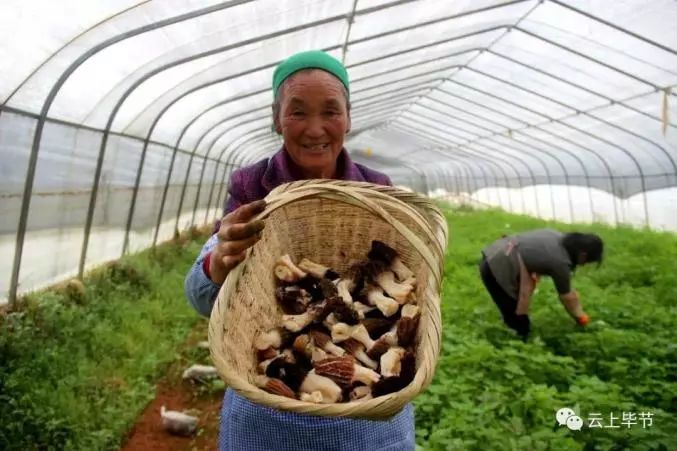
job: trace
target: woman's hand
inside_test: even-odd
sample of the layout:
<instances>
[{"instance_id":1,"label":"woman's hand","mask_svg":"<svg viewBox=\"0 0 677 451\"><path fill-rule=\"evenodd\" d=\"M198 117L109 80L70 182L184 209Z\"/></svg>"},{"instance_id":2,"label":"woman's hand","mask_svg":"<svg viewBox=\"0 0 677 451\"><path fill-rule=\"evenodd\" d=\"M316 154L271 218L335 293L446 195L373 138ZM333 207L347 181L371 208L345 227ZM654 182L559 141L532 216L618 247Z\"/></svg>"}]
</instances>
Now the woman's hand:
<instances>
[{"instance_id":1,"label":"woman's hand","mask_svg":"<svg viewBox=\"0 0 677 451\"><path fill-rule=\"evenodd\" d=\"M260 220L252 220L252 218L264 210L266 205L265 200L259 200L241 206L224 217L221 221L221 225L217 235L218 243L211 252L210 271L212 281L221 285L230 271L243 261L246 255L246 250L257 242L261 237L261 233L264 228L264 222Z\"/></svg>"}]
</instances>

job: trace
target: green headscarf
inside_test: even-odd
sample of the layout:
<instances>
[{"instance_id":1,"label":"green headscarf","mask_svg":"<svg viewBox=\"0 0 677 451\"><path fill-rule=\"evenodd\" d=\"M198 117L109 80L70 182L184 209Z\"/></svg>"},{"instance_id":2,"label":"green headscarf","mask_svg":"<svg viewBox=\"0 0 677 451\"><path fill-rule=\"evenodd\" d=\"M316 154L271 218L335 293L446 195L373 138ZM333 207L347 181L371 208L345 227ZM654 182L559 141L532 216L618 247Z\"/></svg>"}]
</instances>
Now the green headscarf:
<instances>
[{"instance_id":1,"label":"green headscarf","mask_svg":"<svg viewBox=\"0 0 677 451\"><path fill-rule=\"evenodd\" d=\"M339 79L349 93L349 79L347 71L342 63L327 53L319 50L312 50L295 54L280 63L276 68L273 75L273 89L274 97L277 98L279 88L284 81L296 72L305 69L321 69L333 75Z\"/></svg>"}]
</instances>

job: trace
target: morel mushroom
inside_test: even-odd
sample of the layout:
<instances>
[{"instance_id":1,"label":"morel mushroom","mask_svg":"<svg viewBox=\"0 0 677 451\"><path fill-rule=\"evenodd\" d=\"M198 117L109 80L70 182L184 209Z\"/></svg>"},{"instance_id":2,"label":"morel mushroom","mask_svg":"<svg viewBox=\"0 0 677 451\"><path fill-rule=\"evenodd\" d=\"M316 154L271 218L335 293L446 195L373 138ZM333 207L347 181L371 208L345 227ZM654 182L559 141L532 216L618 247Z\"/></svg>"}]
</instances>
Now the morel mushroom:
<instances>
[{"instance_id":1,"label":"morel mushroom","mask_svg":"<svg viewBox=\"0 0 677 451\"><path fill-rule=\"evenodd\" d=\"M314 321L322 321L329 313L327 301L326 300L315 304L312 304L305 313L297 315L283 315L282 318L283 327L292 332L298 332L300 331L309 325Z\"/></svg>"},{"instance_id":2,"label":"morel mushroom","mask_svg":"<svg viewBox=\"0 0 677 451\"><path fill-rule=\"evenodd\" d=\"M373 240L371 249L368 254L368 259L384 262L388 267L394 271L400 281L404 281L414 276L414 273L409 268L405 266L396 250L382 242L377 240Z\"/></svg>"},{"instance_id":3,"label":"morel mushroom","mask_svg":"<svg viewBox=\"0 0 677 451\"><path fill-rule=\"evenodd\" d=\"M281 281L290 283L295 282L307 276L307 273L302 270L295 265L288 254L285 254L278 259L274 268L274 274Z\"/></svg>"},{"instance_id":4,"label":"morel mushroom","mask_svg":"<svg viewBox=\"0 0 677 451\"><path fill-rule=\"evenodd\" d=\"M288 331L280 328L276 328L266 332L260 332L256 337L254 341L254 345L257 351L257 357L259 361L261 361L273 358L278 355L278 350L289 342L292 337Z\"/></svg>"},{"instance_id":5,"label":"morel mushroom","mask_svg":"<svg viewBox=\"0 0 677 451\"><path fill-rule=\"evenodd\" d=\"M323 401L323 397L322 392L318 391L315 391L311 393L301 393L300 395L300 399L301 401L317 403L322 403Z\"/></svg>"},{"instance_id":6,"label":"morel mushroom","mask_svg":"<svg viewBox=\"0 0 677 451\"><path fill-rule=\"evenodd\" d=\"M301 270L319 279L325 278L330 280L334 280L340 277L338 273L330 268L312 261L306 258L304 258L299 262L298 266Z\"/></svg>"},{"instance_id":7,"label":"morel mushroom","mask_svg":"<svg viewBox=\"0 0 677 451\"><path fill-rule=\"evenodd\" d=\"M172 434L184 436L189 436L193 434L197 428L198 418L186 414L182 412L166 410L164 404L161 408L161 419L163 428Z\"/></svg>"},{"instance_id":8,"label":"morel mushroom","mask_svg":"<svg viewBox=\"0 0 677 451\"><path fill-rule=\"evenodd\" d=\"M343 302L340 297L335 297L329 298L326 300L327 304L327 308L339 322L343 322L352 325L358 324L360 320L359 314L350 306Z\"/></svg>"},{"instance_id":9,"label":"morel mushroom","mask_svg":"<svg viewBox=\"0 0 677 451\"><path fill-rule=\"evenodd\" d=\"M342 396L342 391L339 385L338 385L330 378L316 374L315 370L311 370L305 377L299 387L299 390L303 393L311 394L316 391L319 391L322 395L321 403L334 403L340 400Z\"/></svg>"},{"instance_id":10,"label":"morel mushroom","mask_svg":"<svg viewBox=\"0 0 677 451\"><path fill-rule=\"evenodd\" d=\"M401 371L401 361L405 353L405 349L401 347L393 347L386 352L386 353L382 355L380 359L381 367L381 374L385 377L390 377L399 376Z\"/></svg>"},{"instance_id":11,"label":"morel mushroom","mask_svg":"<svg viewBox=\"0 0 677 451\"><path fill-rule=\"evenodd\" d=\"M355 339L364 345L368 356L373 359L383 354L389 348L389 344L384 340L380 338L375 341L371 339L367 330L364 325L350 326L344 323L339 323L331 327L332 341L337 342L341 342L351 338Z\"/></svg>"},{"instance_id":12,"label":"morel mushroom","mask_svg":"<svg viewBox=\"0 0 677 451\"><path fill-rule=\"evenodd\" d=\"M372 386L372 396L377 397L401 390L411 383L416 375L415 357L412 352L406 351L400 362L400 376L386 377L383 378Z\"/></svg>"},{"instance_id":13,"label":"morel mushroom","mask_svg":"<svg viewBox=\"0 0 677 451\"><path fill-rule=\"evenodd\" d=\"M309 358L312 363L322 360L326 359L328 355L324 350L316 346L313 342L308 334L303 334L298 336L295 340L293 344L293 349L298 352Z\"/></svg>"},{"instance_id":14,"label":"morel mushroom","mask_svg":"<svg viewBox=\"0 0 677 451\"><path fill-rule=\"evenodd\" d=\"M315 372L320 375L328 377L340 385L350 385L356 382L360 382L366 385L370 385L380 380L380 374L370 369L364 367L355 363L351 357L331 357L314 364Z\"/></svg>"},{"instance_id":15,"label":"morel mushroom","mask_svg":"<svg viewBox=\"0 0 677 451\"><path fill-rule=\"evenodd\" d=\"M395 300L389 297L384 295L380 287L370 286L367 292L367 298L370 304L374 305L382 312L384 316L389 317L395 314L399 310L400 304Z\"/></svg>"},{"instance_id":16,"label":"morel mushroom","mask_svg":"<svg viewBox=\"0 0 677 451\"><path fill-rule=\"evenodd\" d=\"M367 400L373 398L372 394L372 390L371 386L364 385L358 386L354 388L350 391L349 398L354 401L357 400Z\"/></svg>"},{"instance_id":17,"label":"morel mushroom","mask_svg":"<svg viewBox=\"0 0 677 451\"><path fill-rule=\"evenodd\" d=\"M183 372L182 379L187 380L200 381L219 376L216 368L212 366L202 365L198 364L194 364Z\"/></svg>"},{"instance_id":18,"label":"morel mushroom","mask_svg":"<svg viewBox=\"0 0 677 451\"><path fill-rule=\"evenodd\" d=\"M276 297L285 314L301 314L306 310L308 305L313 298L309 292L298 286L283 286L276 289Z\"/></svg>"},{"instance_id":19,"label":"morel mushroom","mask_svg":"<svg viewBox=\"0 0 677 451\"><path fill-rule=\"evenodd\" d=\"M359 319L364 319L367 313L368 313L376 309L376 307L374 306L366 305L361 302L357 301L354 301L352 305L353 310L357 312Z\"/></svg>"},{"instance_id":20,"label":"morel mushroom","mask_svg":"<svg viewBox=\"0 0 677 451\"><path fill-rule=\"evenodd\" d=\"M292 389L285 384L282 380L261 375L260 375L255 378L255 385L270 393L294 399L296 399L296 396Z\"/></svg>"},{"instance_id":21,"label":"morel mushroom","mask_svg":"<svg viewBox=\"0 0 677 451\"><path fill-rule=\"evenodd\" d=\"M383 262L377 260L375 261L371 261L367 264L364 267L368 277L371 283L379 286L392 298L396 300L399 304L403 304L406 302L407 298L414 288L411 284L400 283L395 280L395 274L385 266Z\"/></svg>"},{"instance_id":22,"label":"morel mushroom","mask_svg":"<svg viewBox=\"0 0 677 451\"><path fill-rule=\"evenodd\" d=\"M405 347L410 346L415 340L420 317L419 308L418 306L411 304L406 304L401 311L401 317L398 321L396 330L397 336L397 345Z\"/></svg>"},{"instance_id":23,"label":"morel mushroom","mask_svg":"<svg viewBox=\"0 0 677 451\"><path fill-rule=\"evenodd\" d=\"M332 342L330 336L320 331L316 330L310 331L310 336L317 347L323 350L336 356L342 356L345 354L345 350Z\"/></svg>"},{"instance_id":24,"label":"morel mushroom","mask_svg":"<svg viewBox=\"0 0 677 451\"><path fill-rule=\"evenodd\" d=\"M353 338L349 338L341 343L341 346L349 353L359 361L368 367L375 370L378 366L378 362L373 360L369 357L365 351L365 346L361 343Z\"/></svg>"}]
</instances>

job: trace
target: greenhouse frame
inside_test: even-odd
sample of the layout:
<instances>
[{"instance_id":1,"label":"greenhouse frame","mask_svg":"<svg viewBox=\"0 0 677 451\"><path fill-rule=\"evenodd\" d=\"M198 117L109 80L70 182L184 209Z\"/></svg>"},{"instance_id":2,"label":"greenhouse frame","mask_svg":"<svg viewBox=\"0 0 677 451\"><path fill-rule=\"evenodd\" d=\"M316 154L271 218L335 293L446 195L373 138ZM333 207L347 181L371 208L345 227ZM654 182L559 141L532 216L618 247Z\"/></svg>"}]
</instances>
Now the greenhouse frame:
<instances>
[{"instance_id":1,"label":"greenhouse frame","mask_svg":"<svg viewBox=\"0 0 677 451\"><path fill-rule=\"evenodd\" d=\"M169 239L192 226L210 223L222 215L230 173L278 151L282 139L271 129L272 71L279 62L299 50L322 49L342 61L350 72L352 129L345 144L353 160L388 174L395 184L432 196L568 222L603 222L677 231L677 2L666 0L611 2L580 0L453 1L449 0L167 0L33 1L9 0L0 4L0 155L2 159L2 245L4 252L0 298L15 303L18 295L69 277L80 276L90 268Z\"/></svg>"}]
</instances>

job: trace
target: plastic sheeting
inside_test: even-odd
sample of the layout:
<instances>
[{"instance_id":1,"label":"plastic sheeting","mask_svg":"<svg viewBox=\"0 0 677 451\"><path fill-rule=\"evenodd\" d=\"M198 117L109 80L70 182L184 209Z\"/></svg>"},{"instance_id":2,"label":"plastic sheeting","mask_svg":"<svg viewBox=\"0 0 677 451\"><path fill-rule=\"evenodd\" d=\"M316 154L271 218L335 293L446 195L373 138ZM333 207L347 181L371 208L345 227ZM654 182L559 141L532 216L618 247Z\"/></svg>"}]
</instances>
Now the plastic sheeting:
<instances>
[{"instance_id":1,"label":"plastic sheeting","mask_svg":"<svg viewBox=\"0 0 677 451\"><path fill-rule=\"evenodd\" d=\"M357 160L390 174L394 181L421 191L477 192L486 189L511 190L558 184L604 191L620 199L642 198L646 224L651 223L647 192L677 186L677 26L677 3L669 0L606 2L583 0L452 1L448 0L173 0L31 1L11 0L0 3L0 140L3 241L15 260L11 268L3 268L1 295L31 288L76 269L80 274L84 268L172 236L176 231L218 216L231 170L275 152L281 140L271 132L270 82L274 65L296 51L321 47L345 62L350 74L353 128L346 145ZM24 244L50 231L70 244L60 246L64 261L42 272L34 259L22 261Z\"/></svg>"}]
</instances>

